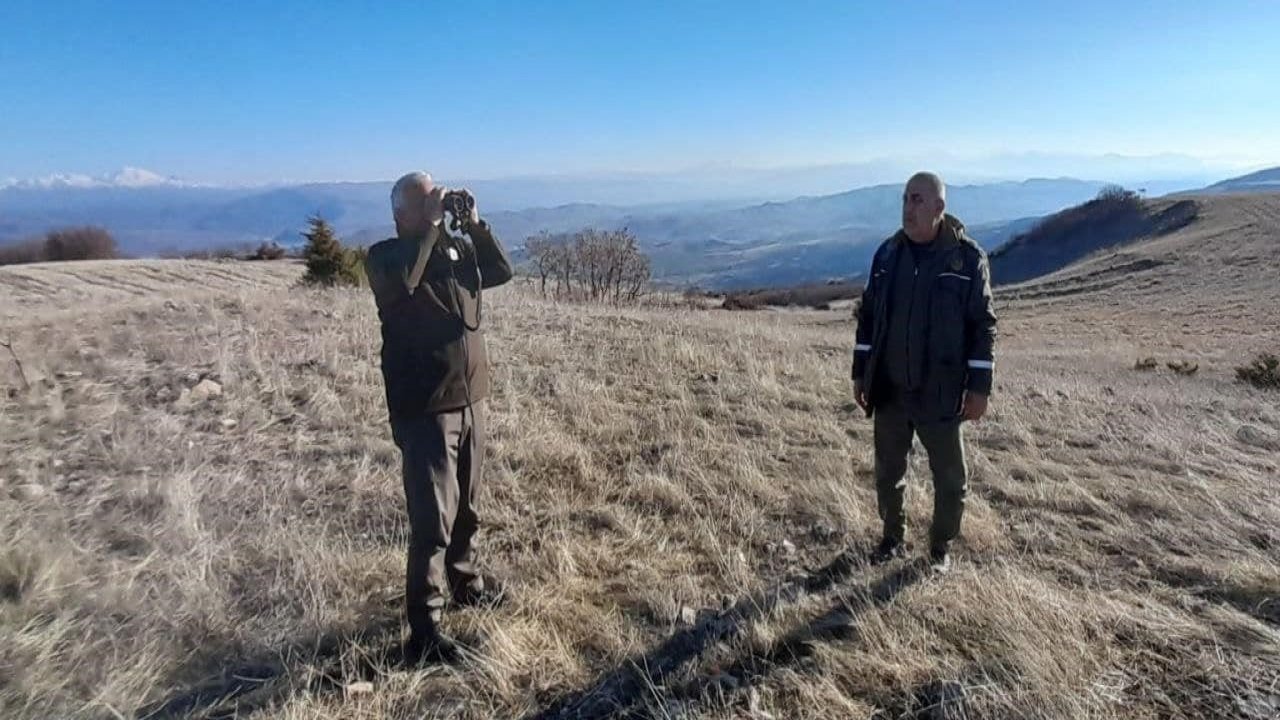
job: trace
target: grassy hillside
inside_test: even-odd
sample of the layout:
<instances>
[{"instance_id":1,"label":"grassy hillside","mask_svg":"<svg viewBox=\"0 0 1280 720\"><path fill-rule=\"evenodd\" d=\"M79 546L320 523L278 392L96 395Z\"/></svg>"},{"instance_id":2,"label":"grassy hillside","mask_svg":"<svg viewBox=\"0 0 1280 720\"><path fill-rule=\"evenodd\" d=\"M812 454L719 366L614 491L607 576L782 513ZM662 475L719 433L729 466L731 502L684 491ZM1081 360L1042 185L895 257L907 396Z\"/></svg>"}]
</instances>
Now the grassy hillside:
<instances>
[{"instance_id":1,"label":"grassy hillside","mask_svg":"<svg viewBox=\"0 0 1280 720\"><path fill-rule=\"evenodd\" d=\"M1280 167L1272 167L1237 177L1224 180L1209 186L1202 191L1206 193L1228 193L1257 192L1272 193L1280 191Z\"/></svg>"},{"instance_id":2,"label":"grassy hillside","mask_svg":"<svg viewBox=\"0 0 1280 720\"><path fill-rule=\"evenodd\" d=\"M1096 198L1046 217L991 252L992 282L999 284L1017 282L1046 275L1102 249L1129 244L1145 238L1174 232L1195 221L1198 210L1197 204L1191 200L1145 202L1138 194L1117 189L1114 193Z\"/></svg>"},{"instance_id":3,"label":"grassy hillside","mask_svg":"<svg viewBox=\"0 0 1280 720\"><path fill-rule=\"evenodd\" d=\"M484 559L510 585L510 601L499 609L450 612L445 623L468 645L462 665L408 672L395 667L406 529L395 448L385 425L372 300L362 292L287 290L300 269L286 264L110 263L0 268L4 333L25 368L0 360L0 717L103 717L411 718L753 718L912 717L1269 718L1280 708L1280 504L1280 397L1234 383L1231 367L1260 350L1277 348L1275 257L1240 248L1187 257L1188 243L1144 248L1141 257L1169 258L1157 285L1109 284L1105 273L1129 261L1116 254L1002 296L999 380L990 418L969 430L973 487L955 572L926 577L917 559L875 569L860 562L877 538L869 422L852 406L847 376L853 326L847 310L742 313L664 306L622 310L552 305L517 286L485 296L496 384L489 410ZM911 534L919 555L931 505L925 459L917 452L909 475ZM1256 221L1208 207L1197 241L1236 238ZM1199 362L1194 376L1133 370L1143 356ZM1181 286L1211 261L1223 299ZM218 382L222 393L197 401L202 380Z\"/></svg>"},{"instance_id":4,"label":"grassy hillside","mask_svg":"<svg viewBox=\"0 0 1280 720\"><path fill-rule=\"evenodd\" d=\"M1133 332L1171 336L1185 333L1185 344L1200 342L1191 332L1207 332L1215 339L1269 332L1280 306L1277 280L1280 262L1280 194L1253 194L1249 195L1193 196L1174 203L1194 202L1196 218L1175 232L1131 237L1111 247L1100 249L1061 269L1026 283L1012 285L1000 291L1008 298L1021 300L1037 311L1040 306L1121 318ZM1173 206L1157 201L1156 208Z\"/></svg>"}]
</instances>

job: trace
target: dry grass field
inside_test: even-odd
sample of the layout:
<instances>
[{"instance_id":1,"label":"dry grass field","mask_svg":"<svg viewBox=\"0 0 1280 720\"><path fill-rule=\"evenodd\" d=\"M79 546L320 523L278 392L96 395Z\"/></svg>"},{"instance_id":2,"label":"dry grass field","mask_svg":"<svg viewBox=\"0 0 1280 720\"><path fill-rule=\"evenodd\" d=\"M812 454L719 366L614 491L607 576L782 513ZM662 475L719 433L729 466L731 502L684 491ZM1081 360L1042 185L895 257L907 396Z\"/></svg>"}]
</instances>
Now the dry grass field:
<instances>
[{"instance_id":1,"label":"dry grass field","mask_svg":"<svg viewBox=\"0 0 1280 720\"><path fill-rule=\"evenodd\" d=\"M662 306L622 309L551 304L516 286L485 295L494 377L481 545L488 569L506 580L509 601L495 609L450 611L445 623L467 646L461 665L406 671L396 665L406 524L395 449L385 426L375 313L367 291L292 289L300 268L286 263L117 262L0 268L0 341L11 341L27 380L0 348L0 718L609 718L1273 718L1280 714L1280 395L1235 383L1233 367L1280 342L1280 198L1205 199L1200 220L1182 231L1001 293L998 384L989 418L968 429L973 484L955 571L930 577L919 560L931 505L926 462L917 452L909 480L914 559L876 568L861 562L879 533L871 475L871 425L854 408L847 379L853 328L849 310L741 312ZM1200 364L1192 376L1165 368L1184 359ZM1160 360L1154 372L1133 369L1147 355Z\"/></svg>"}]
</instances>

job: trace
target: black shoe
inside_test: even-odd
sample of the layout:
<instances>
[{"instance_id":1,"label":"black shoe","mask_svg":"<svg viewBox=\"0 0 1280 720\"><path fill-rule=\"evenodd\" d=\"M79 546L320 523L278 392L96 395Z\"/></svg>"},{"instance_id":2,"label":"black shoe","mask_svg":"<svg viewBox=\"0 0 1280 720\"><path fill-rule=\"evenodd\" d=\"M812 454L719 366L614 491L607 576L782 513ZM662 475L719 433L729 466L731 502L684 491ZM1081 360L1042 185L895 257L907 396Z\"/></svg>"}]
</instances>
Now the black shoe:
<instances>
[{"instance_id":1,"label":"black shoe","mask_svg":"<svg viewBox=\"0 0 1280 720\"><path fill-rule=\"evenodd\" d=\"M891 537L884 537L875 550L871 553L870 558L871 564L876 565L882 564L905 556L906 549L902 540Z\"/></svg>"},{"instance_id":2,"label":"black shoe","mask_svg":"<svg viewBox=\"0 0 1280 720\"><path fill-rule=\"evenodd\" d=\"M420 633L411 633L410 637L404 647L404 664L409 667L430 663L452 664L457 662L462 658L457 645L447 636L436 630Z\"/></svg>"},{"instance_id":3,"label":"black shoe","mask_svg":"<svg viewBox=\"0 0 1280 720\"><path fill-rule=\"evenodd\" d=\"M930 571L935 574L944 574L950 571L952 564L952 559L947 546L935 546L930 549L929 557L930 565Z\"/></svg>"},{"instance_id":4,"label":"black shoe","mask_svg":"<svg viewBox=\"0 0 1280 720\"><path fill-rule=\"evenodd\" d=\"M493 579L485 578L479 588L472 585L463 586L454 591L452 601L462 607L473 607L494 608L500 606L505 598L505 589Z\"/></svg>"}]
</instances>

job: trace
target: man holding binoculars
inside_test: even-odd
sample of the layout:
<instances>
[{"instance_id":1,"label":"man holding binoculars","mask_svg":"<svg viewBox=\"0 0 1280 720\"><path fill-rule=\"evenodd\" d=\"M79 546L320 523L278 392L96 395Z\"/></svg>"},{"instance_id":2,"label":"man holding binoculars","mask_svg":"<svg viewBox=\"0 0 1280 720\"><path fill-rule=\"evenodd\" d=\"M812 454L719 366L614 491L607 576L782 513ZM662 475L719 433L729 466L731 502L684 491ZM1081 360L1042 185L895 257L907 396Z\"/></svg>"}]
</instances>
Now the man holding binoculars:
<instances>
[{"instance_id":1,"label":"man holding binoculars","mask_svg":"<svg viewBox=\"0 0 1280 720\"><path fill-rule=\"evenodd\" d=\"M513 275L509 256L476 211L474 198L466 190L452 191L434 184L428 173L414 172L399 179L390 193L397 236L371 246L365 266L377 307L383 342L381 356L386 399L393 438L402 455L402 475L411 530L406 577L406 612L411 635L404 648L406 662L454 661L458 654L455 644L439 630L446 597L461 605L495 602L498 592L475 569L472 542L478 526L477 508L483 451L483 401L489 391L488 363L480 323L482 315L481 290L507 283ZM471 240L452 238L444 228L446 211L451 217L449 226Z\"/></svg>"}]
</instances>

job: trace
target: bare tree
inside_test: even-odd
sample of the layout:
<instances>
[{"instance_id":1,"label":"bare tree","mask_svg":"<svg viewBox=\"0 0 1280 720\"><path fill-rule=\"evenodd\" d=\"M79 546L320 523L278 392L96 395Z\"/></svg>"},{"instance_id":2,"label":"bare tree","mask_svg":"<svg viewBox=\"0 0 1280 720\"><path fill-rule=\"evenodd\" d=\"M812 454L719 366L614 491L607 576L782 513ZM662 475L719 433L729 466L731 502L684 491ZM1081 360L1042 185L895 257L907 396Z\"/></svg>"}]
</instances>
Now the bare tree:
<instances>
[{"instance_id":1,"label":"bare tree","mask_svg":"<svg viewBox=\"0 0 1280 720\"><path fill-rule=\"evenodd\" d=\"M640 249L634 236L625 229L608 231L586 229L571 235L552 235L544 233L526 240L526 249L539 276L542 295L549 296L548 279L555 278L554 295L556 299L611 303L633 302L641 296L650 278L650 261Z\"/></svg>"}]
</instances>

